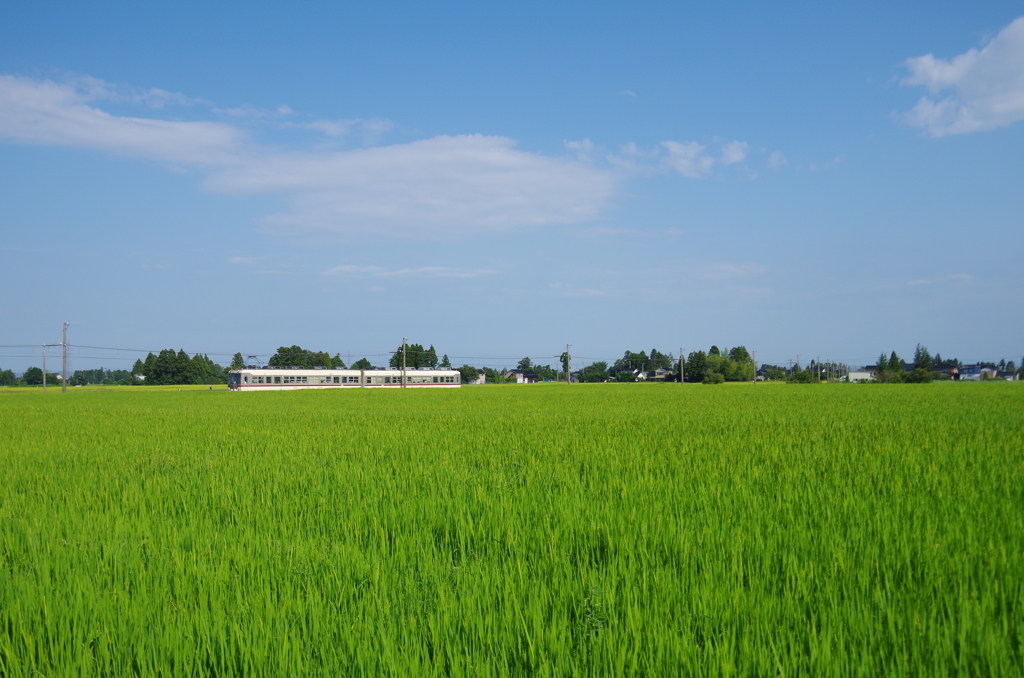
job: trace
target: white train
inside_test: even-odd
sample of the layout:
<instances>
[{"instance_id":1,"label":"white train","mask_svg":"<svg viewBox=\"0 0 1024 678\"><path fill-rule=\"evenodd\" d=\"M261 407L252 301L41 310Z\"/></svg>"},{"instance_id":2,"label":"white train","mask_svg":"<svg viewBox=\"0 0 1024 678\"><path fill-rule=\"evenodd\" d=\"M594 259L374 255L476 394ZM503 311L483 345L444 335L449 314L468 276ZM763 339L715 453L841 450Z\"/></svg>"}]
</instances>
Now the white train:
<instances>
[{"instance_id":1,"label":"white train","mask_svg":"<svg viewBox=\"0 0 1024 678\"><path fill-rule=\"evenodd\" d=\"M358 388L401 388L403 384L403 371L399 369L385 369L377 368L366 370L315 368L250 367L245 369L233 370L228 373L228 389L233 390L272 390ZM440 387L447 388L460 387L460 374L457 370L421 368L405 370L405 386L412 388Z\"/></svg>"}]
</instances>

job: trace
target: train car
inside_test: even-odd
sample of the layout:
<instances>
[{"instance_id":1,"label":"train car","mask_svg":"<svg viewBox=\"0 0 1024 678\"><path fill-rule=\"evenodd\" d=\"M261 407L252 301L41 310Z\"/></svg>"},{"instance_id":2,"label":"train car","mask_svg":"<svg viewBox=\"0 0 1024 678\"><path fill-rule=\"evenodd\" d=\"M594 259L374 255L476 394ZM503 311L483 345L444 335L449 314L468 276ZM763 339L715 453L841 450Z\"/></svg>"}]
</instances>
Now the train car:
<instances>
[{"instance_id":1,"label":"train car","mask_svg":"<svg viewBox=\"0 0 1024 678\"><path fill-rule=\"evenodd\" d=\"M364 370L329 368L248 367L243 369L231 370L228 374L228 389L237 391L355 388L451 388L460 386L460 374L457 370L423 368L406 370L403 385L403 369L377 368Z\"/></svg>"}]
</instances>

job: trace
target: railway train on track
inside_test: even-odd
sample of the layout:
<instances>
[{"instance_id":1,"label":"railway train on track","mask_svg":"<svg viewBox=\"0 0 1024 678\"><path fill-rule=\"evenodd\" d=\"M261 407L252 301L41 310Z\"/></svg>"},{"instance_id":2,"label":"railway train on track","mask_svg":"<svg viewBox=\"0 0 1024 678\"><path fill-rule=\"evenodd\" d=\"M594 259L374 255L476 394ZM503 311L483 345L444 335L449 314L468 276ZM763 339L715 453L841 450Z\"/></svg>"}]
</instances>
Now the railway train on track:
<instances>
[{"instance_id":1,"label":"railway train on track","mask_svg":"<svg viewBox=\"0 0 1024 678\"><path fill-rule=\"evenodd\" d=\"M424 368L403 370L399 368L377 368L362 370L335 368L253 367L228 372L228 389L235 391L359 388L456 388L460 386L460 374L457 370Z\"/></svg>"}]
</instances>

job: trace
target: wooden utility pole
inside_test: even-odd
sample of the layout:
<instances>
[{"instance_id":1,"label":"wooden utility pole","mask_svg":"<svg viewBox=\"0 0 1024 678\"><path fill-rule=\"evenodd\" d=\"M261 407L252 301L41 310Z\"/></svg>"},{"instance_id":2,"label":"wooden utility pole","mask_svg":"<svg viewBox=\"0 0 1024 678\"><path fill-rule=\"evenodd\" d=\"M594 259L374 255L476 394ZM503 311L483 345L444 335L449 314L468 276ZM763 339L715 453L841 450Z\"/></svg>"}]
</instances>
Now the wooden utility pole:
<instances>
[{"instance_id":1,"label":"wooden utility pole","mask_svg":"<svg viewBox=\"0 0 1024 678\"><path fill-rule=\"evenodd\" d=\"M753 358L752 357L754 370L753 373L752 383L755 384L757 379L756 354L757 350L752 352Z\"/></svg>"},{"instance_id":2,"label":"wooden utility pole","mask_svg":"<svg viewBox=\"0 0 1024 678\"><path fill-rule=\"evenodd\" d=\"M42 347L42 375L43 393L46 393L47 372L46 367L46 351L47 345L43 344Z\"/></svg>"},{"instance_id":3,"label":"wooden utility pole","mask_svg":"<svg viewBox=\"0 0 1024 678\"><path fill-rule=\"evenodd\" d=\"M67 330L69 323L63 323L62 342L62 393L66 393L67 383Z\"/></svg>"},{"instance_id":4,"label":"wooden utility pole","mask_svg":"<svg viewBox=\"0 0 1024 678\"><path fill-rule=\"evenodd\" d=\"M406 358L407 354L406 345L407 339L403 336L402 343L402 388L406 387L407 380L406 371L407 367Z\"/></svg>"},{"instance_id":5,"label":"wooden utility pole","mask_svg":"<svg viewBox=\"0 0 1024 678\"><path fill-rule=\"evenodd\" d=\"M680 347L680 382L681 384L685 382L685 358L684 360L685 347Z\"/></svg>"},{"instance_id":6,"label":"wooden utility pole","mask_svg":"<svg viewBox=\"0 0 1024 678\"><path fill-rule=\"evenodd\" d=\"M570 350L571 344L566 344L566 350L565 369L567 385L571 385L570 367L571 359Z\"/></svg>"}]
</instances>

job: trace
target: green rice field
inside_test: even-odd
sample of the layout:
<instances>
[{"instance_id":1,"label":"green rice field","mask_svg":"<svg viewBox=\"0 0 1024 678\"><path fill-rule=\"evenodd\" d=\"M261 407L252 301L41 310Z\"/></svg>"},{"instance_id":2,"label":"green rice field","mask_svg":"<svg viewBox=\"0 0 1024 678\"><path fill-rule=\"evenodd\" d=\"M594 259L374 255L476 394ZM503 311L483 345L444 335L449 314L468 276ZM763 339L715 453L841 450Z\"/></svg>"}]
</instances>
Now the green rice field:
<instances>
[{"instance_id":1,"label":"green rice field","mask_svg":"<svg viewBox=\"0 0 1024 678\"><path fill-rule=\"evenodd\" d=\"M0 393L0 676L961 676L1024 676L1024 385L1014 383L940 383L920 385L577 385L495 386L442 390L364 390L245 393L132 389Z\"/></svg>"}]
</instances>

